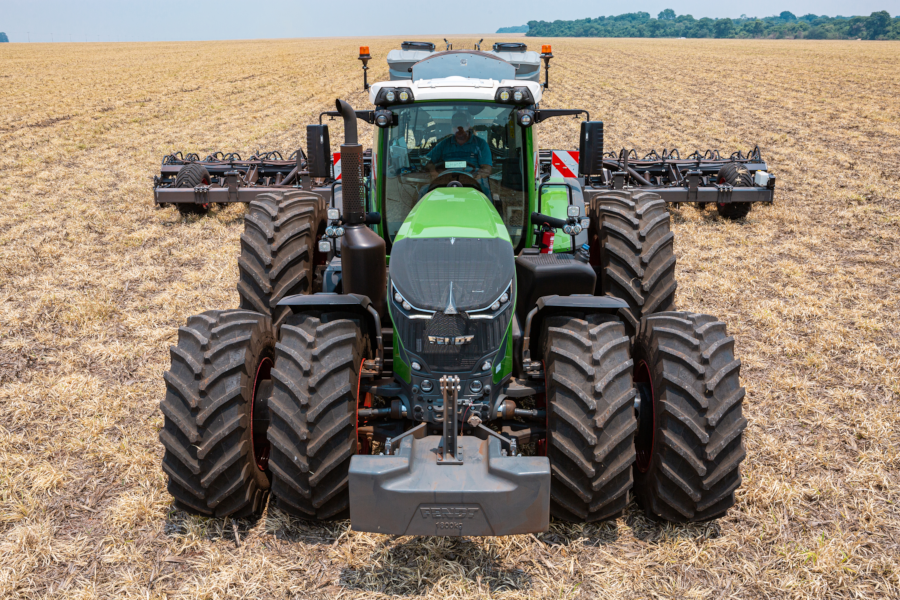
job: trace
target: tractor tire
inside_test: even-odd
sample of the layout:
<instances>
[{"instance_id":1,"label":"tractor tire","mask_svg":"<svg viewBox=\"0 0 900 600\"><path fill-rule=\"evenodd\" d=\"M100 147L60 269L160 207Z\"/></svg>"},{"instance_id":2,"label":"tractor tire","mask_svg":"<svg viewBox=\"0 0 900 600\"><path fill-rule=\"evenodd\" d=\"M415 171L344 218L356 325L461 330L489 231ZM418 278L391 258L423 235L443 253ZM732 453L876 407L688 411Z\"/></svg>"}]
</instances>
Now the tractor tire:
<instances>
[{"instance_id":1,"label":"tractor tire","mask_svg":"<svg viewBox=\"0 0 900 600\"><path fill-rule=\"evenodd\" d=\"M728 163L720 169L717 175L717 180L719 184L726 183L734 187L749 187L753 186L753 179L748 170L742 164L734 163ZM752 203L716 203L718 214L722 217L731 220L738 220L746 217L749 213L752 207Z\"/></svg>"},{"instance_id":2,"label":"tractor tire","mask_svg":"<svg viewBox=\"0 0 900 600\"><path fill-rule=\"evenodd\" d=\"M181 168L177 174L174 187L179 188L193 188L199 185L209 185L211 180L209 172L203 165L195 163L189 163ZM210 207L209 203L202 204L184 203L175 203L176 208L181 214L186 215L196 214L199 215L206 214Z\"/></svg>"},{"instance_id":3,"label":"tractor tire","mask_svg":"<svg viewBox=\"0 0 900 600\"><path fill-rule=\"evenodd\" d=\"M542 344L547 386L547 452L551 467L551 515L569 522L588 522L616 518L627 505L632 484L632 466L635 459L634 436L637 426L633 405L636 393L632 384L633 363L629 351L630 341L620 320L612 315L590 315L585 319L567 316L552 316L545 321Z\"/></svg>"},{"instance_id":4,"label":"tractor tire","mask_svg":"<svg viewBox=\"0 0 900 600\"><path fill-rule=\"evenodd\" d=\"M684 312L654 314L642 321L634 347L635 383L640 395L638 415L639 426L636 441L637 458L634 470L636 500L649 517L676 522L698 522L716 518L724 514L734 503L734 493L741 483L739 466L746 454L741 440L747 422L742 415L742 403L745 393L739 382L740 361L734 358L734 338L727 336L725 324L711 316Z\"/></svg>"},{"instance_id":5,"label":"tractor tire","mask_svg":"<svg viewBox=\"0 0 900 600\"><path fill-rule=\"evenodd\" d=\"M272 373L274 388L270 402L271 424L268 434L272 449L270 467L273 474L273 491L279 508L301 518L323 520L347 517L349 508L348 477L351 456L357 453L357 405L360 370L364 355L364 344L358 321L343 313L325 313L320 315L300 314L289 316L281 328L281 338L276 348L275 366Z\"/></svg>"},{"instance_id":6,"label":"tractor tire","mask_svg":"<svg viewBox=\"0 0 900 600\"><path fill-rule=\"evenodd\" d=\"M159 436L165 450L162 466L168 477L168 489L174 498L176 507L191 513L219 517L247 517L259 513L264 506L270 485L267 465L269 449L266 434L268 415L265 399L271 387L268 381L273 363L275 340L270 321L261 314L240 310L206 312L188 319L186 326L179 328L178 343L171 350L171 367L164 375L167 392L160 406L164 416L164 424Z\"/></svg>"},{"instance_id":7,"label":"tractor tire","mask_svg":"<svg viewBox=\"0 0 900 600\"><path fill-rule=\"evenodd\" d=\"M633 337L642 318L653 313L674 310L677 284L675 278L674 234L671 230L670 216L664 200L655 193L638 191L610 191L594 197L591 201L592 227L596 236L591 241L592 247L599 249L600 270L597 295L608 294L626 301L630 306L619 311L629 336Z\"/></svg>"},{"instance_id":8,"label":"tractor tire","mask_svg":"<svg viewBox=\"0 0 900 600\"><path fill-rule=\"evenodd\" d=\"M276 332L290 312L289 307L278 307L277 303L287 296L313 293L318 236L324 232L327 204L320 196L306 192L263 193L250 203L241 240L241 254L238 262L240 274L238 287L241 308L256 311L271 318Z\"/></svg>"}]
</instances>

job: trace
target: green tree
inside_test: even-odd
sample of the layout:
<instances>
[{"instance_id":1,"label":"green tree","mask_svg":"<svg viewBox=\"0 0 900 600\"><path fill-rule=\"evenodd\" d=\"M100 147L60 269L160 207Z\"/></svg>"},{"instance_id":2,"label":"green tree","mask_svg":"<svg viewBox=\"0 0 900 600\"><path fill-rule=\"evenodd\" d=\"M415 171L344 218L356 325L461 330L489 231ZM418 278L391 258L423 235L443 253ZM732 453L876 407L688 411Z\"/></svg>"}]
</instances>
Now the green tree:
<instances>
[{"instance_id":1,"label":"green tree","mask_svg":"<svg viewBox=\"0 0 900 600\"><path fill-rule=\"evenodd\" d=\"M9 40L7 34L3 32L0 32L0 43L4 43L9 42Z\"/></svg>"},{"instance_id":2,"label":"green tree","mask_svg":"<svg viewBox=\"0 0 900 600\"><path fill-rule=\"evenodd\" d=\"M890 14L886 11L872 12L866 23L866 29L869 35L869 39L877 39L882 36L886 36L891 25L891 19Z\"/></svg>"},{"instance_id":3,"label":"green tree","mask_svg":"<svg viewBox=\"0 0 900 600\"><path fill-rule=\"evenodd\" d=\"M657 18L661 21L674 21L676 18L676 14L673 9L667 8L659 13Z\"/></svg>"},{"instance_id":4,"label":"green tree","mask_svg":"<svg viewBox=\"0 0 900 600\"><path fill-rule=\"evenodd\" d=\"M534 37L652 37L735 38L850 39L854 38L900 40L900 17L892 18L887 11L874 12L870 16L830 17L823 15L807 14L799 18L789 11L783 11L779 15L760 18L748 18L744 14L737 20L703 18L698 20L690 15L676 15L673 9L666 9L659 13L656 19L650 17L649 13L639 12L577 20L558 20L553 22L531 21L526 35Z\"/></svg>"},{"instance_id":5,"label":"green tree","mask_svg":"<svg viewBox=\"0 0 900 600\"><path fill-rule=\"evenodd\" d=\"M715 37L720 38L727 38L732 37L735 29L734 24L730 18L725 18L721 19L717 19L714 24Z\"/></svg>"},{"instance_id":6,"label":"green tree","mask_svg":"<svg viewBox=\"0 0 900 600\"><path fill-rule=\"evenodd\" d=\"M748 33L752 37L762 37L765 33L765 24L759 19L747 22L744 27L744 31Z\"/></svg>"}]
</instances>

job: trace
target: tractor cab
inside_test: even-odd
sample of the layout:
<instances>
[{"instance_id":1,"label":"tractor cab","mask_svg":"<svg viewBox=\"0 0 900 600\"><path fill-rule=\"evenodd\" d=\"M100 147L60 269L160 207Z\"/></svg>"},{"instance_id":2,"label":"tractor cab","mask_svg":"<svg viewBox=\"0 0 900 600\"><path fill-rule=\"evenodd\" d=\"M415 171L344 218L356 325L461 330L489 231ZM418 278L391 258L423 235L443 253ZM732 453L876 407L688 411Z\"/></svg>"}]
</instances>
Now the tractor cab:
<instances>
[{"instance_id":1,"label":"tractor cab","mask_svg":"<svg viewBox=\"0 0 900 600\"><path fill-rule=\"evenodd\" d=\"M379 162L376 166L384 174L377 189L387 237L391 243L411 209L428 193L439 188L454 187L468 188L481 194L498 211L516 247L522 239L529 196L531 157L528 137L520 124L518 111L525 103L511 103L515 89L526 90L530 102L533 95L541 96L539 86L517 88L494 81L470 80L459 77L441 81L443 87L431 87L432 81L426 81L424 86L406 82L404 87L394 87L391 83L373 85L372 94L385 110L391 111L393 125L380 129L377 142ZM403 96L415 98L415 102L403 102L398 99ZM501 94L510 101L497 101Z\"/></svg>"}]
</instances>

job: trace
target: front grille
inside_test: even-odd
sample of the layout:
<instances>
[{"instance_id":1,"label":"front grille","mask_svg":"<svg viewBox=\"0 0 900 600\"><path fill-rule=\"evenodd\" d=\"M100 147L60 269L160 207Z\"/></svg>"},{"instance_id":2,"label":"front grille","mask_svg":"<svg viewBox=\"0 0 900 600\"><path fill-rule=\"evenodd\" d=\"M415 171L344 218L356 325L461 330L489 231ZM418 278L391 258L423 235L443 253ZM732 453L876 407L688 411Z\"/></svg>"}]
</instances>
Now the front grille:
<instances>
[{"instance_id":1,"label":"front grille","mask_svg":"<svg viewBox=\"0 0 900 600\"><path fill-rule=\"evenodd\" d=\"M432 371L444 371L451 372L471 370L481 358L499 348L510 319L511 309L494 319L471 319L462 314L456 315L446 315L441 312L435 313L431 320L409 319L397 310L393 315L398 337L405 348L423 360ZM473 335L472 343L459 345L440 345L428 343L428 335L434 336L449 337Z\"/></svg>"}]
</instances>

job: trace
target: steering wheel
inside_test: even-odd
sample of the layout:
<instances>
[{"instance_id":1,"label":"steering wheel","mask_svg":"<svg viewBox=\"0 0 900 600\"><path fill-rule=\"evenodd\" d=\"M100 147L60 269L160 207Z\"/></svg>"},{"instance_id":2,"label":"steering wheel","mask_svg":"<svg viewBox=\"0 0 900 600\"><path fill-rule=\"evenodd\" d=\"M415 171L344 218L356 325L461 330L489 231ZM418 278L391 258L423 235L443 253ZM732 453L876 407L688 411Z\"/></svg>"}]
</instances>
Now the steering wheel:
<instances>
[{"instance_id":1,"label":"steering wheel","mask_svg":"<svg viewBox=\"0 0 900 600\"><path fill-rule=\"evenodd\" d=\"M468 165L463 169L446 169L437 175L427 188L426 193L440 187L470 187L481 191L481 187L474 174L477 170L473 167ZM449 185L454 183L457 185Z\"/></svg>"}]
</instances>

